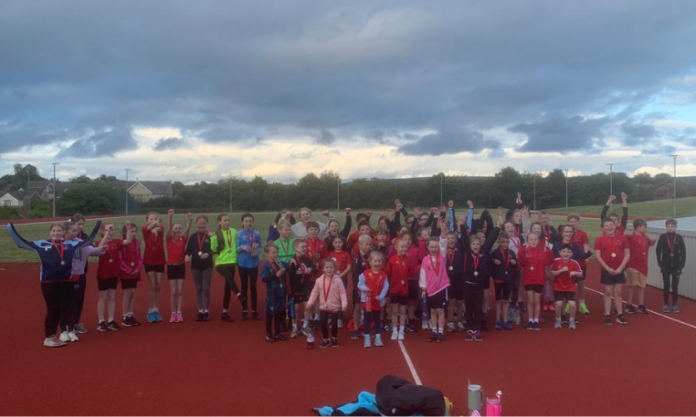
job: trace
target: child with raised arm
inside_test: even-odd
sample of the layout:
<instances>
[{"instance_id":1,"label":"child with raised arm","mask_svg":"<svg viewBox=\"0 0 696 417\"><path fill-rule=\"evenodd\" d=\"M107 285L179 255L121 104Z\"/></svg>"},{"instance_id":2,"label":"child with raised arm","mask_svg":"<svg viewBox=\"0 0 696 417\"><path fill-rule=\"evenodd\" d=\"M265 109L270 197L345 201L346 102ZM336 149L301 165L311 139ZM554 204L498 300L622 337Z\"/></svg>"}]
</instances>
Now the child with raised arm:
<instances>
[{"instance_id":1,"label":"child with raised arm","mask_svg":"<svg viewBox=\"0 0 696 417\"><path fill-rule=\"evenodd\" d=\"M554 260L551 269L551 276L553 280L553 285L554 297L556 305L555 312L555 322L554 329L562 329L562 313L564 304L567 303L570 309L569 329L573 330L576 329L576 322L575 283L579 278L583 277L582 269L577 261L572 259L573 253L573 246L569 243L563 243L558 251L561 256Z\"/></svg>"},{"instance_id":2,"label":"child with raised arm","mask_svg":"<svg viewBox=\"0 0 696 417\"><path fill-rule=\"evenodd\" d=\"M170 288L170 323L183 323L182 307L183 303L183 286L186 273L185 250L186 242L190 231L193 215L188 212L186 229L182 231L182 225L173 223L174 210L171 208L168 212L169 221L166 241L167 249L167 276Z\"/></svg>"},{"instance_id":3,"label":"child with raised arm","mask_svg":"<svg viewBox=\"0 0 696 417\"><path fill-rule=\"evenodd\" d=\"M409 278L414 269L411 265L408 258L408 247L409 243L404 239L400 239L396 241L397 254L390 257L384 270L389 279L389 296L391 303L391 309L392 333L391 340L404 340L404 335L407 316L407 308L409 292Z\"/></svg>"},{"instance_id":4,"label":"child with raised arm","mask_svg":"<svg viewBox=\"0 0 696 417\"><path fill-rule=\"evenodd\" d=\"M647 284L648 266L648 256L649 248L655 244L656 240L645 235L647 227L647 223L643 218L638 218L633 221L633 233L629 235L625 235L628 241L630 250L630 258L626 266L626 278L628 290L627 304L625 309L628 314L634 314L637 312L644 314L648 313L644 303L644 290ZM638 299L638 308L634 307L633 302L633 289L637 287Z\"/></svg>"},{"instance_id":5,"label":"child with raised arm","mask_svg":"<svg viewBox=\"0 0 696 417\"><path fill-rule=\"evenodd\" d=\"M604 325L612 325L611 312L612 297L613 295L617 315L616 322L623 325L628 324L622 312L622 285L626 282L625 269L630 257L630 250L628 242L623 234L616 233L616 225L612 219L607 218L602 221L603 236L600 236L595 242L594 248L596 257L601 267L601 282L604 287Z\"/></svg>"},{"instance_id":6,"label":"child with raised arm","mask_svg":"<svg viewBox=\"0 0 696 417\"><path fill-rule=\"evenodd\" d=\"M160 221L159 214L153 211L146 214L146 225L142 227L143 241L145 243L144 260L144 268L148 278L148 310L147 319L149 323L162 322L162 317L159 311L159 302L161 290L161 283L166 262L164 247L165 230Z\"/></svg>"},{"instance_id":7,"label":"child with raised arm","mask_svg":"<svg viewBox=\"0 0 696 417\"><path fill-rule=\"evenodd\" d=\"M677 304L679 292L679 281L686 262L686 249L683 237L676 233L677 225L677 220L673 219L669 219L665 221L666 233L662 234L659 238L656 250L657 261L663 277L663 293L664 303L663 312L669 312L669 299L670 287L672 291L672 306L671 311L674 313L681 313Z\"/></svg>"},{"instance_id":8,"label":"child with raised arm","mask_svg":"<svg viewBox=\"0 0 696 417\"><path fill-rule=\"evenodd\" d=\"M340 235L346 240L350 234L350 232L352 225L351 208L345 208L346 216L346 220L343 228L341 231L339 221L335 219L329 220L327 230L327 237L324 239L328 249L331 250L333 247L333 239ZM344 243L344 248L346 248L346 244Z\"/></svg>"},{"instance_id":9,"label":"child with raised arm","mask_svg":"<svg viewBox=\"0 0 696 417\"><path fill-rule=\"evenodd\" d=\"M530 233L527 237L527 244L520 248L519 253L518 260L523 269L523 279L525 290L527 294L529 316L527 326L527 330L540 330L540 325L539 321L541 308L540 306L541 296L546 280L546 267L552 264L553 260L553 255L550 249L546 246L540 243L538 235L534 233Z\"/></svg>"},{"instance_id":10,"label":"child with raised arm","mask_svg":"<svg viewBox=\"0 0 696 417\"><path fill-rule=\"evenodd\" d=\"M137 285L141 278L141 270L143 266L143 260L140 241L136 238L137 226L133 224L128 225L124 225L122 229L122 238L127 241L129 230L132 237L130 244L121 247L119 254L119 279L123 291L122 310L123 316L121 325L125 327L130 327L139 326L140 324L134 316L135 296Z\"/></svg>"},{"instance_id":11,"label":"child with raised arm","mask_svg":"<svg viewBox=\"0 0 696 417\"><path fill-rule=\"evenodd\" d=\"M228 311L231 298L231 292L234 292L243 308L246 300L245 296L241 293L235 281L235 275L237 263L236 238L237 231L230 226L230 214L222 213L217 216L218 228L214 235L210 238L211 251L215 254L214 258L216 270L224 277L225 283L223 301L223 308L221 316L221 321L226 322L234 322L233 318L229 315Z\"/></svg>"},{"instance_id":12,"label":"child with raised arm","mask_svg":"<svg viewBox=\"0 0 696 417\"><path fill-rule=\"evenodd\" d=\"M448 302L448 290L450 283L447 269L447 239L445 234L441 238L432 237L428 240L427 245L428 254L423 260L421 266L419 284L422 293L421 297L427 297L427 305L430 310L430 322L432 331L427 341L440 343L444 342L445 312Z\"/></svg>"},{"instance_id":13,"label":"child with raised arm","mask_svg":"<svg viewBox=\"0 0 696 417\"><path fill-rule=\"evenodd\" d=\"M322 269L323 273L316 281L307 304L308 308L312 306L316 303L320 312L320 325L323 338L323 342L319 347L323 349L327 348L331 346L335 348L339 347L338 340L338 320L340 312L347 308L347 297L345 288L342 281L336 271L336 262L331 258L326 258L322 260ZM329 342L328 324L330 318L332 328L331 339Z\"/></svg>"},{"instance_id":14,"label":"child with raised arm","mask_svg":"<svg viewBox=\"0 0 696 417\"><path fill-rule=\"evenodd\" d=\"M119 272L120 252L123 246L129 245L133 237L130 231L130 223L126 223L128 233L125 239L114 238L115 231L113 223L102 223L101 232L102 239L96 244L99 246L106 246L106 252L100 256L97 272L97 278L99 291L98 306L98 323L97 330L102 331L117 331L122 328L114 321L115 311L115 298L119 277ZM105 321L104 311L106 307L108 315L108 321Z\"/></svg>"},{"instance_id":15,"label":"child with raised arm","mask_svg":"<svg viewBox=\"0 0 696 417\"><path fill-rule=\"evenodd\" d=\"M388 293L389 285L386 274L381 269L383 262L383 256L381 252L372 250L369 254L369 261L370 269L364 270L359 277L357 286L360 291L360 300L364 313L363 333L365 338L364 347L369 349L372 345L370 340L374 337L374 346L379 347L384 346L381 337L381 310L385 305L385 299Z\"/></svg>"},{"instance_id":16,"label":"child with raised arm","mask_svg":"<svg viewBox=\"0 0 696 417\"><path fill-rule=\"evenodd\" d=\"M261 233L254 228L254 216L250 213L245 213L241 215L242 229L236 234L236 247L238 259L239 274L241 282L241 292L244 298L241 321L248 320L247 300L251 297L252 319L259 321L261 318L257 310L257 284L259 260L259 256L262 250L261 239Z\"/></svg>"},{"instance_id":17,"label":"child with raised arm","mask_svg":"<svg viewBox=\"0 0 696 417\"><path fill-rule=\"evenodd\" d=\"M285 302L287 292L288 280L288 266L280 260L278 249L275 243L271 241L264 246L264 251L269 261L261 268L261 279L266 285L266 298L264 306L264 312L266 316L266 335L265 340L268 342L283 341L287 340L281 332L281 327L285 320L286 311ZM272 333L274 328L275 334Z\"/></svg>"},{"instance_id":18,"label":"child with raised arm","mask_svg":"<svg viewBox=\"0 0 696 417\"><path fill-rule=\"evenodd\" d=\"M624 192L621 193L622 203L622 216L619 222L619 217L616 213L612 213L608 216L615 224L616 228L615 233L618 235L622 235L625 233L627 224L628 217L627 194ZM604 206L600 218L600 222L607 218L607 213L614 200L616 200L616 196L611 195Z\"/></svg>"},{"instance_id":19,"label":"child with raised arm","mask_svg":"<svg viewBox=\"0 0 696 417\"><path fill-rule=\"evenodd\" d=\"M336 263L336 269L335 274L341 278L344 288L348 289L348 277L352 268L352 260L350 254L344 250L345 244L345 237L339 234L334 237L331 243L333 250L327 254L327 257L333 259ZM345 309L340 312L338 319L338 328L343 328L343 313Z\"/></svg>"},{"instance_id":20,"label":"child with raised arm","mask_svg":"<svg viewBox=\"0 0 696 417\"><path fill-rule=\"evenodd\" d=\"M590 247L587 233L579 228L580 218L578 214L569 214L567 217L568 224L573 227L574 231L572 242L582 249L584 253L590 254ZM583 314L589 314L590 312L585 303L585 281L583 280L577 282L578 296L578 311ZM587 265L587 261L586 258L579 263L583 269L583 275L586 275ZM569 314L569 310L567 307L565 313Z\"/></svg>"},{"instance_id":21,"label":"child with raised arm","mask_svg":"<svg viewBox=\"0 0 696 417\"><path fill-rule=\"evenodd\" d=\"M196 291L196 299L198 308L198 312L195 321L199 322L206 321L210 321L210 288L212 279L213 267L213 255L210 244L211 238L215 233L208 231L208 217L204 215L198 215L195 220L197 231L189 237L186 247L186 262L191 264L191 271L192 277Z\"/></svg>"},{"instance_id":22,"label":"child with raised arm","mask_svg":"<svg viewBox=\"0 0 696 417\"><path fill-rule=\"evenodd\" d=\"M298 319L292 323L292 330L291 337L295 338L298 337L298 329L300 321L299 308L303 306L303 318L300 330L304 335L309 337L312 332L309 325L310 312L306 305L313 287L313 283L309 279L310 275L316 274L317 269L313 261L306 255L307 249L306 241L303 239L297 239L293 241L294 256L289 262L288 268L290 284L290 290L289 294L290 302L294 309L294 316Z\"/></svg>"},{"instance_id":23,"label":"child with raised arm","mask_svg":"<svg viewBox=\"0 0 696 417\"><path fill-rule=\"evenodd\" d=\"M60 341L56 334L56 330L59 325L60 317L70 296L70 292L74 290L74 283L64 282L71 278L73 261L76 252L86 246L90 245L101 227L101 221L97 221L94 229L88 238L82 241L71 240L64 241L64 227L60 224L52 224L49 229L50 239L42 239L30 242L22 237L11 222L6 225L12 239L18 248L33 251L39 256L41 262L40 271L41 289L47 310L44 325L45 338L43 343L44 347L60 347L65 346L65 342Z\"/></svg>"}]
</instances>

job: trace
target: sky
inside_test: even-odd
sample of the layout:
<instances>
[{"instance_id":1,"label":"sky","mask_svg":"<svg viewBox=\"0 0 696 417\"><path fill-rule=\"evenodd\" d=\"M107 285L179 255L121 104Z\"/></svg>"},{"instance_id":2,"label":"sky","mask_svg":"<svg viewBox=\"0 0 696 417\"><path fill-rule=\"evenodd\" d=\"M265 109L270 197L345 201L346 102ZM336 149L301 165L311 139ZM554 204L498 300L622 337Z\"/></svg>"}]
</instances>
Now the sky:
<instances>
[{"instance_id":1,"label":"sky","mask_svg":"<svg viewBox=\"0 0 696 417\"><path fill-rule=\"evenodd\" d=\"M558 168L579 176L612 170L630 174L672 172L675 153L679 176L696 175L696 17L696 2L627 0L574 2L444 1L305 1L279 2L209 0L198 2L171 0L100 2L89 1L5 0L0 5L0 174L11 173L13 163L34 164L44 176L52 176L52 162L58 162L57 177L113 175L144 180L215 181L229 175L290 183L311 172L335 171L344 179L372 177L397 178L438 174L491 175L509 165L520 171L546 173Z\"/></svg>"}]
</instances>

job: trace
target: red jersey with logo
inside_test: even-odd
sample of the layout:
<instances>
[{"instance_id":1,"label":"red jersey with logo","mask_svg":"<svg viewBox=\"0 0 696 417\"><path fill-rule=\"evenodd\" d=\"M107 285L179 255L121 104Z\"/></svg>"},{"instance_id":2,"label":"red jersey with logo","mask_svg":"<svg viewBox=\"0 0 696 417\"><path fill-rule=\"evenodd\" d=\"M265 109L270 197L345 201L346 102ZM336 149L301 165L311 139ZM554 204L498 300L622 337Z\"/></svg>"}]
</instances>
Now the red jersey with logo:
<instances>
[{"instance_id":1,"label":"red jersey with logo","mask_svg":"<svg viewBox=\"0 0 696 417\"><path fill-rule=\"evenodd\" d=\"M568 270L556 276L553 280L553 291L564 292L571 292L575 291L576 281L576 276L570 277L571 272L582 272L582 268L577 261L570 259L566 262L561 258L556 258L553 262L551 269L551 271L558 271L567 266Z\"/></svg>"},{"instance_id":2,"label":"red jersey with logo","mask_svg":"<svg viewBox=\"0 0 696 417\"><path fill-rule=\"evenodd\" d=\"M650 239L645 235L638 235L635 233L625 236L629 244L630 252L630 257L626 267L634 269L646 276L648 275L648 254L651 243Z\"/></svg>"},{"instance_id":3,"label":"red jersey with logo","mask_svg":"<svg viewBox=\"0 0 696 417\"><path fill-rule=\"evenodd\" d=\"M609 268L616 269L621 265L624 259L624 250L629 247L628 241L624 235L618 235L616 234L613 236L604 235L596 239L594 247L595 251L599 250L601 257Z\"/></svg>"},{"instance_id":4,"label":"red jersey with logo","mask_svg":"<svg viewBox=\"0 0 696 417\"><path fill-rule=\"evenodd\" d=\"M546 281L546 266L551 265L554 259L553 254L549 248L540 244L533 248L526 245L519 248L518 259L519 264L523 267L523 285L543 285Z\"/></svg>"},{"instance_id":5,"label":"red jersey with logo","mask_svg":"<svg viewBox=\"0 0 696 417\"><path fill-rule=\"evenodd\" d=\"M143 265L140 242L134 238L130 244L122 246L119 252L119 277L121 280L134 279L141 280L140 271Z\"/></svg>"},{"instance_id":6,"label":"red jersey with logo","mask_svg":"<svg viewBox=\"0 0 696 417\"><path fill-rule=\"evenodd\" d=\"M336 274L341 275L348 267L351 263L351 257L349 253L344 251L336 252L338 251L333 251L328 253L326 257L334 259L336 263Z\"/></svg>"},{"instance_id":7,"label":"red jersey with logo","mask_svg":"<svg viewBox=\"0 0 696 417\"><path fill-rule=\"evenodd\" d=\"M367 302L371 302L371 307L372 311L377 311L381 310L379 296L384 289L385 283L387 279L387 275L383 271L383 270L378 273L371 270L373 269L368 269L363 272L365 279L365 284L369 289L371 297L371 300L366 300L365 305Z\"/></svg>"},{"instance_id":8,"label":"red jersey with logo","mask_svg":"<svg viewBox=\"0 0 696 417\"><path fill-rule=\"evenodd\" d=\"M164 248L164 229L160 225L158 228L158 233L156 234L149 230L147 225L142 227L143 240L145 245L144 259L144 263L148 265L164 265L166 262Z\"/></svg>"},{"instance_id":9,"label":"red jersey with logo","mask_svg":"<svg viewBox=\"0 0 696 417\"><path fill-rule=\"evenodd\" d=\"M97 279L104 279L119 278L119 266L120 258L119 251L123 246L123 239L112 239L106 243L106 252L100 256L98 265L97 274ZM95 243L98 247L102 241L100 241Z\"/></svg>"},{"instance_id":10,"label":"red jersey with logo","mask_svg":"<svg viewBox=\"0 0 696 417\"><path fill-rule=\"evenodd\" d=\"M172 236L167 237L166 243L167 247L167 263L176 265L177 264L185 264L185 248L187 239L183 236L176 237L172 235Z\"/></svg>"},{"instance_id":11,"label":"red jersey with logo","mask_svg":"<svg viewBox=\"0 0 696 417\"><path fill-rule=\"evenodd\" d=\"M326 242L322 239L316 238L315 239L307 238L306 242L307 248L307 255L310 259L314 259L315 253L320 255L318 263L323 259L327 257L328 254Z\"/></svg>"},{"instance_id":12,"label":"red jersey with logo","mask_svg":"<svg viewBox=\"0 0 696 417\"><path fill-rule=\"evenodd\" d=\"M408 254L404 255L405 256L394 255L388 259L384 271L389 278L389 296L399 296L403 297L408 296L409 290L408 282L410 277L414 272L415 268L411 264Z\"/></svg>"}]
</instances>

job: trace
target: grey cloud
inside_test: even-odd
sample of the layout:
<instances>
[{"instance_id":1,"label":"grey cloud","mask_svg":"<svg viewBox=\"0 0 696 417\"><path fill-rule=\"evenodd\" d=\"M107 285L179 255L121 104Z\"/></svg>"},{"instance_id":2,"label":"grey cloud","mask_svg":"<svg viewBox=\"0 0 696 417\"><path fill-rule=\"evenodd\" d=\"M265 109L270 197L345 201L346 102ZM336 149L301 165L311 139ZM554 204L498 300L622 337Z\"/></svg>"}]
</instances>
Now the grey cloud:
<instances>
[{"instance_id":1,"label":"grey cloud","mask_svg":"<svg viewBox=\"0 0 696 417\"><path fill-rule=\"evenodd\" d=\"M164 138L166 139L161 139L157 141L154 147L154 150L158 151L175 150L184 147L187 143L186 139L180 138Z\"/></svg>"},{"instance_id":2,"label":"grey cloud","mask_svg":"<svg viewBox=\"0 0 696 417\"><path fill-rule=\"evenodd\" d=\"M584 150L590 150L601 140L603 128L610 122L610 118L606 117L595 119L585 119L579 116L565 118L547 119L530 123L521 123L510 127L506 130L515 133L521 133L527 135L527 142L518 148L520 152L564 152Z\"/></svg>"},{"instance_id":3,"label":"grey cloud","mask_svg":"<svg viewBox=\"0 0 696 417\"><path fill-rule=\"evenodd\" d=\"M630 120L623 123L621 127L625 135L624 144L631 146L643 144L654 138L658 135L657 131L653 125L638 123L632 120Z\"/></svg>"},{"instance_id":4,"label":"grey cloud","mask_svg":"<svg viewBox=\"0 0 696 417\"><path fill-rule=\"evenodd\" d=\"M60 151L57 156L58 159L67 158L86 158L113 157L116 153L127 150L137 149L138 145L129 128L118 127L106 131L95 133L77 140L68 147Z\"/></svg>"},{"instance_id":5,"label":"grey cloud","mask_svg":"<svg viewBox=\"0 0 696 417\"><path fill-rule=\"evenodd\" d=\"M454 154L462 152L466 152L477 153L485 149L489 149L496 150L500 148L500 143L495 140L487 139L480 132L474 131L462 131L457 133L450 131L445 131L423 136L415 142L402 145L398 148L398 152L408 155L433 155Z\"/></svg>"},{"instance_id":6,"label":"grey cloud","mask_svg":"<svg viewBox=\"0 0 696 417\"><path fill-rule=\"evenodd\" d=\"M660 147L654 147L646 148L642 149L641 154L644 155L669 155L675 153L676 149L674 146L664 145Z\"/></svg>"},{"instance_id":7,"label":"grey cloud","mask_svg":"<svg viewBox=\"0 0 696 417\"><path fill-rule=\"evenodd\" d=\"M326 130L321 130L320 133L318 140L317 138L317 143L321 145L329 145L334 143L335 141L335 135L330 132Z\"/></svg>"}]
</instances>

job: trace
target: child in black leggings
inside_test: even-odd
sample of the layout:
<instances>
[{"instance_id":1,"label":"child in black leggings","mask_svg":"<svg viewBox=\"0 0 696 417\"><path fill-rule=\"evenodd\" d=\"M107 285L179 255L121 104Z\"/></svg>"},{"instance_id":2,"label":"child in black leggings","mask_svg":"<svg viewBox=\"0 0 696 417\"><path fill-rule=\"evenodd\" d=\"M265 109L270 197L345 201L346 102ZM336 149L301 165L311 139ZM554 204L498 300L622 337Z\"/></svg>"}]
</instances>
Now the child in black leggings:
<instances>
[{"instance_id":1,"label":"child in black leggings","mask_svg":"<svg viewBox=\"0 0 696 417\"><path fill-rule=\"evenodd\" d=\"M686 262L686 250L683 237L676 233L677 223L676 219L668 219L665 224L666 228L666 233L660 236L657 244L656 251L657 260L663 277L663 295L664 301L663 312L681 313L677 304L678 299L679 283L681 274ZM670 288L672 293L672 305L670 310L669 300Z\"/></svg>"},{"instance_id":2,"label":"child in black leggings","mask_svg":"<svg viewBox=\"0 0 696 417\"><path fill-rule=\"evenodd\" d=\"M347 307L347 298L346 291L340 276L336 273L336 261L331 258L325 258L322 262L322 267L323 275L316 280L307 305L308 308L318 302L319 304L318 309L320 313L320 325L323 338L323 342L319 347L323 349L331 346L337 349L338 345L338 319L341 311L344 311ZM329 341L328 324L330 318L332 328L331 341Z\"/></svg>"},{"instance_id":3,"label":"child in black leggings","mask_svg":"<svg viewBox=\"0 0 696 417\"><path fill-rule=\"evenodd\" d=\"M266 335L265 339L267 342L284 341L288 339L281 333L281 325L285 320L286 311L285 300L287 292L288 276L287 265L279 260L279 256L278 249L274 242L270 241L264 246L264 251L269 260L262 268L261 273L261 279L266 285L266 299L264 307L264 312L266 316Z\"/></svg>"}]
</instances>

